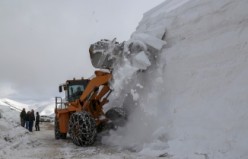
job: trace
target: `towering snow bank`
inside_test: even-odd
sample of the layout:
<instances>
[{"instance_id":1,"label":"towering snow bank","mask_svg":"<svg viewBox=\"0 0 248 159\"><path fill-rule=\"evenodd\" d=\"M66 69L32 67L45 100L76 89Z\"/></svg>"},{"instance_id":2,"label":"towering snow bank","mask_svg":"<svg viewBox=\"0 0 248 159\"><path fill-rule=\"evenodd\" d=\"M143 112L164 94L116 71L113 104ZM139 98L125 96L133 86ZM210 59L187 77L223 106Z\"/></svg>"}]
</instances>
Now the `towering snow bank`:
<instances>
[{"instance_id":1,"label":"towering snow bank","mask_svg":"<svg viewBox=\"0 0 248 159\"><path fill-rule=\"evenodd\" d=\"M177 1L167 0L166 2L144 14L144 17L140 23L134 35L141 34L147 34L167 41L167 46L163 49L157 66L149 69L143 74L128 76L129 79L122 80L125 87L120 92L128 88L130 92L127 96L127 91L117 95L134 100L131 102L123 101L127 106L129 102L129 107L134 107L131 112L133 112L129 118L129 122L126 127L111 133L110 137L104 139L104 142L123 147L133 148L141 153L159 155L159 153L168 153L176 159L183 158L200 159L204 158L219 159L230 159L237 158L244 159L248 158L248 143L246 140L248 132L248 108L247 106L248 100L247 96L248 92L248 44L248 2L241 0L221 0L215 1L203 0ZM126 71L118 74L120 75L126 75L127 69L120 68ZM166 28L166 34L162 31Z\"/></svg>"},{"instance_id":2,"label":"towering snow bank","mask_svg":"<svg viewBox=\"0 0 248 159\"><path fill-rule=\"evenodd\" d=\"M164 52L161 63L167 63L164 71L165 89L167 93L164 101L169 107L173 108L173 122L174 138L169 143L171 153L183 156L198 156L205 153L210 158L248 158L248 143L243 140L248 132L248 116L246 112L248 111L247 103L248 83L247 79L248 77L248 56L247 52L248 32L247 10L248 4L244 1L234 1L222 0L220 1L191 1L178 9L166 15L163 19L168 22L168 33L166 37L169 46ZM158 17L163 18L162 14Z\"/></svg>"}]
</instances>

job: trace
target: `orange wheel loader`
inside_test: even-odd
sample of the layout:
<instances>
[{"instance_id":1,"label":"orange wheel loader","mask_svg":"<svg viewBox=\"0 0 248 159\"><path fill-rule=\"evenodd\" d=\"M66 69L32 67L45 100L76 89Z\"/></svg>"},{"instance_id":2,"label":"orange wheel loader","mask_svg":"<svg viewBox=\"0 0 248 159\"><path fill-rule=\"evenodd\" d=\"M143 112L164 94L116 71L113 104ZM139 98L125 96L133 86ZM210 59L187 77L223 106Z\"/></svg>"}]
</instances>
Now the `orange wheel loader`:
<instances>
[{"instance_id":1,"label":"orange wheel loader","mask_svg":"<svg viewBox=\"0 0 248 159\"><path fill-rule=\"evenodd\" d=\"M68 80L63 84L59 86L59 92L65 92L65 98L55 97L55 123L54 130L56 139L65 139L68 133L73 143L79 146L89 145L93 144L96 138L97 132L101 131L106 125L109 120L114 120L114 118L121 118L126 119L125 112L117 107L113 109L106 113L103 112L103 108L104 104L108 103L108 98L112 90L110 88L110 82L112 78L111 72L101 71L97 70L99 71L95 71L95 76L90 79L78 79ZM109 58L104 51L108 51L110 46L111 42L104 40L91 45L89 50L91 59L93 66L97 68L101 68L111 70L114 60ZM118 43L114 42L115 46L119 47Z\"/></svg>"}]
</instances>

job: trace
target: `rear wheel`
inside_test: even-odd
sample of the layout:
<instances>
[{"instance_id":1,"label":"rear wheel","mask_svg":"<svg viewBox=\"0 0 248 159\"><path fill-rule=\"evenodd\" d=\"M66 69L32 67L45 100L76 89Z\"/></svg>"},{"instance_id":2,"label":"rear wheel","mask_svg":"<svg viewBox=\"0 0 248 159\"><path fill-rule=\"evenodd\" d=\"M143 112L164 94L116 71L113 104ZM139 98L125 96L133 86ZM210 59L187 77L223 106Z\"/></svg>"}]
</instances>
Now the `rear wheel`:
<instances>
[{"instance_id":1,"label":"rear wheel","mask_svg":"<svg viewBox=\"0 0 248 159\"><path fill-rule=\"evenodd\" d=\"M67 133L60 133L60 138L62 139L66 139Z\"/></svg>"},{"instance_id":2,"label":"rear wheel","mask_svg":"<svg viewBox=\"0 0 248 159\"><path fill-rule=\"evenodd\" d=\"M55 139L60 139L61 135L60 134L59 128L59 124L56 118L55 118L54 122L55 120L54 131L55 135Z\"/></svg>"},{"instance_id":3,"label":"rear wheel","mask_svg":"<svg viewBox=\"0 0 248 159\"><path fill-rule=\"evenodd\" d=\"M69 133L72 140L75 145L81 146L92 145L94 142L96 138L97 131L96 130L96 125L95 121L88 112L75 112L70 116L69 125Z\"/></svg>"}]
</instances>

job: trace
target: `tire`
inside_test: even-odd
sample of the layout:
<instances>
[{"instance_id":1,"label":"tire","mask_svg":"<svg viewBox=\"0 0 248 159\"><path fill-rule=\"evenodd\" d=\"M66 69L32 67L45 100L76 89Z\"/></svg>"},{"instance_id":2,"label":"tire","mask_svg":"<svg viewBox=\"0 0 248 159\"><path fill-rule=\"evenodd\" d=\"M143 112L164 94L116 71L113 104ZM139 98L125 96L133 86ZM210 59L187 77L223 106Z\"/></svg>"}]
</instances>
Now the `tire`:
<instances>
[{"instance_id":1,"label":"tire","mask_svg":"<svg viewBox=\"0 0 248 159\"><path fill-rule=\"evenodd\" d=\"M114 107L110 109L105 113L105 116L112 121L115 126L124 126L125 122L126 124L127 118L127 114L125 110L123 108L119 107Z\"/></svg>"},{"instance_id":2,"label":"tire","mask_svg":"<svg viewBox=\"0 0 248 159\"><path fill-rule=\"evenodd\" d=\"M85 146L92 145L95 141L97 132L96 129L96 125L95 121L88 112L75 112L70 116L69 123L69 133L72 140L75 145L81 146Z\"/></svg>"},{"instance_id":3,"label":"tire","mask_svg":"<svg viewBox=\"0 0 248 159\"><path fill-rule=\"evenodd\" d=\"M60 133L60 138L62 139L66 139L67 133Z\"/></svg>"},{"instance_id":4,"label":"tire","mask_svg":"<svg viewBox=\"0 0 248 159\"><path fill-rule=\"evenodd\" d=\"M60 139L61 135L59 129L59 124L56 118L55 119L55 123L54 127L55 139L58 139L56 140Z\"/></svg>"}]
</instances>

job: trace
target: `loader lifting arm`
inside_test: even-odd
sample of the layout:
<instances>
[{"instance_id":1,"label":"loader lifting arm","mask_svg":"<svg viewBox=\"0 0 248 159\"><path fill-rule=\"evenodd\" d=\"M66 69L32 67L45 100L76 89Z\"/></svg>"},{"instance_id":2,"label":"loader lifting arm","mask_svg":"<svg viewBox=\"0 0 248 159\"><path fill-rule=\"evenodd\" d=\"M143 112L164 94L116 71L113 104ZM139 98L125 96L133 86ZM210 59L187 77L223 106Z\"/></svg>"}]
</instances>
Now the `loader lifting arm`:
<instances>
[{"instance_id":1,"label":"loader lifting arm","mask_svg":"<svg viewBox=\"0 0 248 159\"><path fill-rule=\"evenodd\" d=\"M95 73L96 77L95 77L92 79L91 79L86 88L82 94L79 99L79 103L83 106L77 110L80 111L84 110L82 111L90 112L90 113L96 121L97 126L99 123L100 125L100 118L102 114L103 116L102 106L108 102L108 97L111 92L111 90L109 86L109 83L112 77L112 74L105 72L100 71L96 71ZM107 95L104 99L103 97L107 94Z\"/></svg>"}]
</instances>

